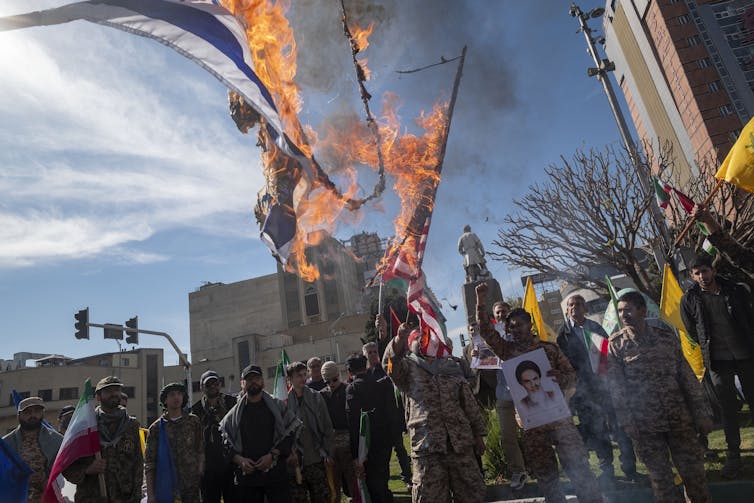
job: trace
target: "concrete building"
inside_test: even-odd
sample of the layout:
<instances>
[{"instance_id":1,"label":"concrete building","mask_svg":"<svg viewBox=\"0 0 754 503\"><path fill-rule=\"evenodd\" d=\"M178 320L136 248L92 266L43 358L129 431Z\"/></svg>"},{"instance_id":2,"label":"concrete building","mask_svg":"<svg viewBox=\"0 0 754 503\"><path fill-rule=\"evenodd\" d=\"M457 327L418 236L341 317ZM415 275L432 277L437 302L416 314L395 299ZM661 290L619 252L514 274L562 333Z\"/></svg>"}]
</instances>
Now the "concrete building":
<instances>
[{"instance_id":1,"label":"concrete building","mask_svg":"<svg viewBox=\"0 0 754 503\"><path fill-rule=\"evenodd\" d=\"M318 238L319 244L307 249L307 258L320 270L319 278L308 282L296 275L286 272L279 265L277 273L228 284L210 283L189 294L190 332L193 387L198 390L198 379L202 372L211 368L223 375L226 391L237 392L239 371L252 362L266 369L267 388L271 389L276 365L284 348L291 360L303 360L313 356L342 363L350 353L361 350L361 339L369 315L368 308L373 292L364 289L365 262L371 263L385 251L380 248L381 240L375 235L360 235L349 240L350 248L326 234ZM354 251L368 251L370 260L362 260Z\"/></svg>"},{"instance_id":2,"label":"concrete building","mask_svg":"<svg viewBox=\"0 0 754 503\"><path fill-rule=\"evenodd\" d=\"M64 405L75 405L83 392L85 380L90 378L93 388L102 377L113 375L119 377L125 385L124 390L129 396L128 411L138 419L143 426L147 426L159 416L159 392L163 384L163 349L150 349L144 348L125 352L100 354L77 359L73 359L58 355L48 355L36 360L36 366L0 372L0 432L4 434L18 425L16 412L11 391L15 390L24 398L30 396L40 396L46 402L46 420L56 426L57 414Z\"/></svg>"},{"instance_id":3,"label":"concrete building","mask_svg":"<svg viewBox=\"0 0 754 503\"><path fill-rule=\"evenodd\" d=\"M744 124L754 115L754 2L748 0L608 0L603 20L605 53L615 65L615 76L623 92L640 140L649 140L657 150L658 143L669 141L672 145L682 185L698 170L696 161L710 160L713 170L724 159Z\"/></svg>"}]
</instances>

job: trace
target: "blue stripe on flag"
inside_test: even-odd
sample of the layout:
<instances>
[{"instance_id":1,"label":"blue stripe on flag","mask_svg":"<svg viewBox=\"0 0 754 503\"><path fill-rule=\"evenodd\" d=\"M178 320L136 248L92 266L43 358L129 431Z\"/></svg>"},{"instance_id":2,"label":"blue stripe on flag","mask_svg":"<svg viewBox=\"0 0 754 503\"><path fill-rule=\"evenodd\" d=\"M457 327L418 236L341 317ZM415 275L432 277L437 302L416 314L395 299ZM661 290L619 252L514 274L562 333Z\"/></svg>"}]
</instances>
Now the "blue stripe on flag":
<instances>
[{"instance_id":1,"label":"blue stripe on flag","mask_svg":"<svg viewBox=\"0 0 754 503\"><path fill-rule=\"evenodd\" d=\"M87 3L94 5L100 4L126 8L153 19L158 19L176 26L201 38L219 50L235 63L239 70L257 85L262 95L274 111L278 112L270 92L244 60L242 47L233 33L213 15L195 8L188 4L182 4L161 0L91 0Z\"/></svg>"}]
</instances>

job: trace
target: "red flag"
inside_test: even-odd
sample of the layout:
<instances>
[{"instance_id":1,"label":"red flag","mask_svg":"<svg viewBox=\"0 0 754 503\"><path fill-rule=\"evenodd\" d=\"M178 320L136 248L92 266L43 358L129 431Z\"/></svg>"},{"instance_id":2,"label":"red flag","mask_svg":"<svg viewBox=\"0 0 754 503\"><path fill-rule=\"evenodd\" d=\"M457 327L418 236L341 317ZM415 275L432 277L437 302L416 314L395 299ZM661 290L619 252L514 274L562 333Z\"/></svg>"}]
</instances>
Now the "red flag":
<instances>
[{"instance_id":1,"label":"red flag","mask_svg":"<svg viewBox=\"0 0 754 503\"><path fill-rule=\"evenodd\" d=\"M678 190L672 187L673 194L674 193L684 210L687 214L691 214L696 204L693 200Z\"/></svg>"},{"instance_id":2,"label":"red flag","mask_svg":"<svg viewBox=\"0 0 754 503\"><path fill-rule=\"evenodd\" d=\"M393 338L397 337L398 328L400 327L401 323L400 319L395 312L391 306L389 307L390 315L390 319L391 333Z\"/></svg>"}]
</instances>

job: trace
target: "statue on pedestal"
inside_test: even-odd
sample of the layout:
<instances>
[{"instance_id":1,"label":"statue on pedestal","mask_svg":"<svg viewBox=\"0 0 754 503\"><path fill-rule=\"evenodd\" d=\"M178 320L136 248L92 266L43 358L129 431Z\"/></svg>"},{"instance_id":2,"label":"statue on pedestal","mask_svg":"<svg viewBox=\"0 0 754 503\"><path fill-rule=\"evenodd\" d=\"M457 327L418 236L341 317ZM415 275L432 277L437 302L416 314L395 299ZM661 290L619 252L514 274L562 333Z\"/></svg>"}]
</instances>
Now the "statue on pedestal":
<instances>
[{"instance_id":1,"label":"statue on pedestal","mask_svg":"<svg viewBox=\"0 0 754 503\"><path fill-rule=\"evenodd\" d=\"M489 278L489 273L486 267L485 251L481 242L477 235L471 231L470 225L464 226L464 232L459 239L458 244L458 251L464 258L464 267L466 274L466 282L469 283Z\"/></svg>"}]
</instances>

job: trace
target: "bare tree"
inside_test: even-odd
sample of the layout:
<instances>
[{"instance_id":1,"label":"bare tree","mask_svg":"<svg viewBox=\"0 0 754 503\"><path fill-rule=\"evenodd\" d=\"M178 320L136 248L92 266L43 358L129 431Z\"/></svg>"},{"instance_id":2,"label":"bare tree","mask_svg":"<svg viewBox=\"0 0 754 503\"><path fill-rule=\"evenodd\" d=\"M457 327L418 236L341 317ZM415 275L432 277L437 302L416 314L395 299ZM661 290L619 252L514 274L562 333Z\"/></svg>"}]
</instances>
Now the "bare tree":
<instances>
[{"instance_id":1,"label":"bare tree","mask_svg":"<svg viewBox=\"0 0 754 503\"><path fill-rule=\"evenodd\" d=\"M522 268L546 272L579 284L594 283L604 286L603 282L589 277L587 270L588 266L609 264L629 276L642 291L654 296L658 294L658 284L639 259L647 253L641 253L640 247L650 243L653 233L647 211L650 201L641 188L632 160L626 151L608 146L603 150L577 151L570 160L561 157L562 165L550 165L545 171L545 181L532 185L525 197L514 201L517 210L505 217L494 244L498 250L490 252L494 258ZM646 159L639 153L636 160L646 163Z\"/></svg>"},{"instance_id":2,"label":"bare tree","mask_svg":"<svg viewBox=\"0 0 754 503\"><path fill-rule=\"evenodd\" d=\"M652 244L659 243L658 234L650 217L649 208L653 194L644 194L632 159L624 149L609 146L602 150L577 151L570 160L561 156L561 165L550 165L545 171L545 180L531 186L524 197L513 202L517 210L506 216L493 244L497 250L489 252L494 258L522 268L548 273L577 284L606 287L601 279L589 274L590 267L609 265L630 277L638 288L658 300L661 284L658 269L653 260L647 260ZM668 141L654 151L646 142L635 156L635 161L645 165L662 180L684 193L697 203L703 202L716 182L714 164L708 160L697 163L699 174L685 174L685 183L681 183L683 173L675 168L673 151ZM738 241L747 246L754 246L754 195L726 183L710 203L720 222ZM671 238L675 239L687 220L686 213L677 201L672 201L665 213ZM681 244L699 253L705 237L695 226Z\"/></svg>"}]
</instances>

